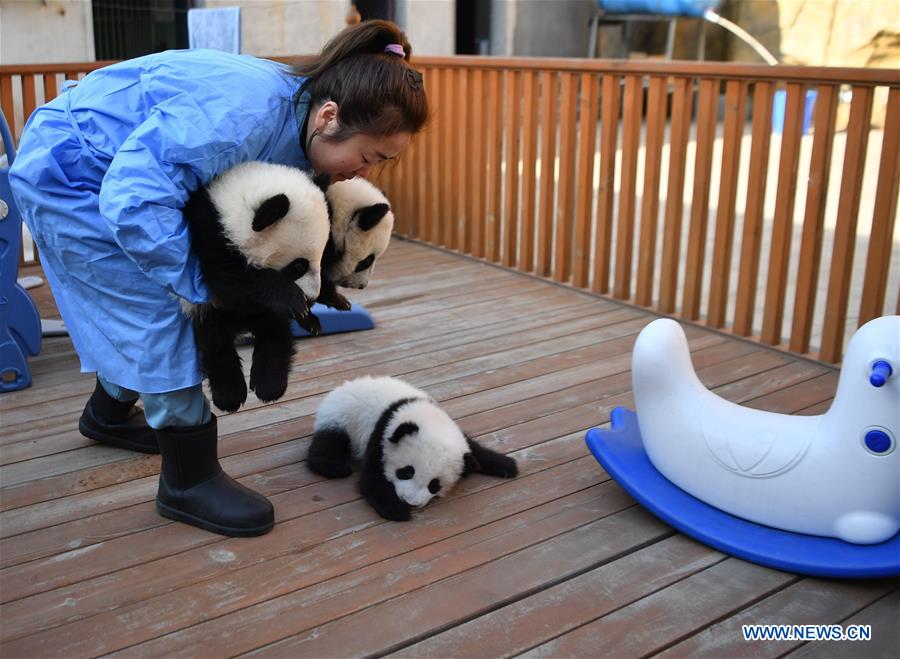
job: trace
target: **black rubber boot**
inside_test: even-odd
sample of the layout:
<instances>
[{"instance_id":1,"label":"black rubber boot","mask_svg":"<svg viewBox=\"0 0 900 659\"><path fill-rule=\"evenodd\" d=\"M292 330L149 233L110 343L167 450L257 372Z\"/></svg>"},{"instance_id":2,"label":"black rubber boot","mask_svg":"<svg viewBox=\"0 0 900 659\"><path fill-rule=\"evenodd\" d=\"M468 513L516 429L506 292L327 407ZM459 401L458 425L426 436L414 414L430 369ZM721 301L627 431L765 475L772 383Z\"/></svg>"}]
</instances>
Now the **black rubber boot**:
<instances>
[{"instance_id":1,"label":"black rubber boot","mask_svg":"<svg viewBox=\"0 0 900 659\"><path fill-rule=\"evenodd\" d=\"M157 510L162 516L196 526L212 532L228 536L252 536L261 535L271 530L274 524L274 510L272 504L262 495L238 483L222 470L217 457L217 422L214 414L209 422L200 426L179 428L171 427L156 431L162 458L159 486L156 502Z\"/></svg>"},{"instance_id":2,"label":"black rubber boot","mask_svg":"<svg viewBox=\"0 0 900 659\"><path fill-rule=\"evenodd\" d=\"M160 453L155 433L147 424L142 412L134 410L135 401L124 402L116 400L107 393L98 379L95 385L95 389L85 407L79 422L79 430L82 435L106 445L146 453Z\"/></svg>"}]
</instances>

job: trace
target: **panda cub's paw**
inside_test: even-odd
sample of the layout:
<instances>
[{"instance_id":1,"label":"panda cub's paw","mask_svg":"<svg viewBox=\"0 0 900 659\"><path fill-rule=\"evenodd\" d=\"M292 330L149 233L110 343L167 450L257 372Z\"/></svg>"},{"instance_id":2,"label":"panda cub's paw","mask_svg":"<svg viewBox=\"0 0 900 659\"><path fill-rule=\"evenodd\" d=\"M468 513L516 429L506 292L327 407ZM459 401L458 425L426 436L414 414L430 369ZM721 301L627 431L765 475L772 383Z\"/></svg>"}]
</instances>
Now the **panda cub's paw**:
<instances>
[{"instance_id":1,"label":"panda cub's paw","mask_svg":"<svg viewBox=\"0 0 900 659\"><path fill-rule=\"evenodd\" d=\"M242 373L239 377L223 379L210 375L209 380L213 403L218 409L228 412L234 412L238 410L246 400L248 391L247 386Z\"/></svg>"},{"instance_id":2,"label":"panda cub's paw","mask_svg":"<svg viewBox=\"0 0 900 659\"><path fill-rule=\"evenodd\" d=\"M322 330L319 318L311 312L303 319L297 319L297 322L300 327L308 332L311 336L315 337L320 335Z\"/></svg>"}]
</instances>

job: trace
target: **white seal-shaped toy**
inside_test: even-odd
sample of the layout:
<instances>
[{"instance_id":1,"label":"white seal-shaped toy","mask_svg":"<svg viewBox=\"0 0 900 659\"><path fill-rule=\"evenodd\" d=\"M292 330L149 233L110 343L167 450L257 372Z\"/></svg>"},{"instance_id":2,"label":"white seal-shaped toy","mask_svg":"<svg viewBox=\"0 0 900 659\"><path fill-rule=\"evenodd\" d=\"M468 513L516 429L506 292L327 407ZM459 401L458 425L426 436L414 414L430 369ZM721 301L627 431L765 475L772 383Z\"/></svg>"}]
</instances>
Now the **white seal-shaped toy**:
<instances>
[{"instance_id":1,"label":"white seal-shaped toy","mask_svg":"<svg viewBox=\"0 0 900 659\"><path fill-rule=\"evenodd\" d=\"M892 538L900 528L900 449L900 315L872 319L855 333L848 345L833 405L823 416L796 416L761 411L730 403L708 390L699 380L693 368L684 331L674 320L662 319L650 323L639 335L633 353L633 387L640 431L648 457L660 473L693 496L728 513L764 525L793 532L832 537L859 544L873 544Z\"/></svg>"}]
</instances>

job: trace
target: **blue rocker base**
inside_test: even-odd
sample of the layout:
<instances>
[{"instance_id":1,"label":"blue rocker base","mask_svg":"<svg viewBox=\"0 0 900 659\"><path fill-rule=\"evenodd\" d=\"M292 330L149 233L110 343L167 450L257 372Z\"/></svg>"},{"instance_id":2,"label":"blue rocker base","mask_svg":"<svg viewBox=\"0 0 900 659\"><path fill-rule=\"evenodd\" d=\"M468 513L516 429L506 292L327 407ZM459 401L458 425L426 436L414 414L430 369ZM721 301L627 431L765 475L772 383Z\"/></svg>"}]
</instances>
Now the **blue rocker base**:
<instances>
[{"instance_id":1,"label":"blue rocker base","mask_svg":"<svg viewBox=\"0 0 900 659\"><path fill-rule=\"evenodd\" d=\"M315 303L310 310L318 317L321 324L321 331L320 335L368 330L372 329L376 326L371 316L365 308L354 304L349 311L341 311ZM299 338L311 336L308 332L300 327L297 322L292 321L292 331L294 336Z\"/></svg>"},{"instance_id":2,"label":"blue rocker base","mask_svg":"<svg viewBox=\"0 0 900 659\"><path fill-rule=\"evenodd\" d=\"M900 575L900 533L887 541L874 545L857 545L834 539L788 532L759 525L733 516L704 503L676 486L659 473L650 461L643 447L635 413L625 408L615 408L611 416L611 429L590 429L585 440L593 455L614 480L641 504L659 518L688 535L727 554L781 570L820 577L855 578L887 577Z\"/></svg>"}]
</instances>

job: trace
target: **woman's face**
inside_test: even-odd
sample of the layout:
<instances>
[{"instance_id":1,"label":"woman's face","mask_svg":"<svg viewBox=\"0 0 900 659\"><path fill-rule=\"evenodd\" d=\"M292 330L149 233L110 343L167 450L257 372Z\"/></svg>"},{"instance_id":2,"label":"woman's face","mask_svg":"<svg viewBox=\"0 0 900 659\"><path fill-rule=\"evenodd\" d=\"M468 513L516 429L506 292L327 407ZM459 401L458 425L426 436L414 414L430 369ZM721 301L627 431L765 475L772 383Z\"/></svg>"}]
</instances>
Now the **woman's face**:
<instances>
[{"instance_id":1,"label":"woman's face","mask_svg":"<svg viewBox=\"0 0 900 659\"><path fill-rule=\"evenodd\" d=\"M401 132L385 136L372 136L359 133L341 141L334 141L328 138L337 130L337 105L329 101L320 106L317 111L311 112L307 127L307 136L315 135L307 144L307 154L314 169L319 173L328 173L335 182L359 176L366 177L372 165L395 157L410 143L411 133Z\"/></svg>"}]
</instances>

